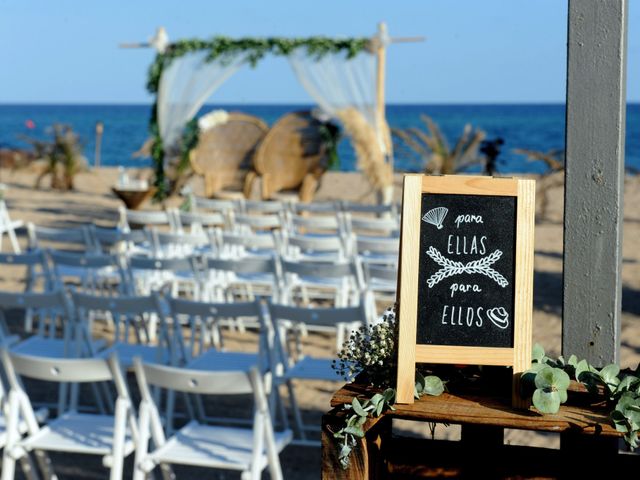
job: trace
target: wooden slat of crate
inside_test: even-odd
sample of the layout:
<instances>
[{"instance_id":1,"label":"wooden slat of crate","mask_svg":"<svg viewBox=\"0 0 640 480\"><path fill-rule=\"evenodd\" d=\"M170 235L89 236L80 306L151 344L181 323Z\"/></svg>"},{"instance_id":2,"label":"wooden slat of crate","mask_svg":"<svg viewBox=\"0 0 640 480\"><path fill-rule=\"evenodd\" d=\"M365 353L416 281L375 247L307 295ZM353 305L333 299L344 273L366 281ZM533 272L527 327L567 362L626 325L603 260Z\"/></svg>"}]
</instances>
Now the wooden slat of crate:
<instances>
[{"instance_id":1,"label":"wooden slat of crate","mask_svg":"<svg viewBox=\"0 0 640 480\"><path fill-rule=\"evenodd\" d=\"M447 393L437 397L424 396L413 404L395 405L396 410L387 414L392 417L423 421L431 421L458 424L472 424L538 431L558 432L558 433L574 431L616 437L622 436L612 426L606 409L597 409L574 405L564 405L556 415L542 415L533 410L516 410L511 407L510 399L487 396L460 396ZM370 398L374 391L352 383L344 387L335 394L330 405L334 407L346 403L351 403L352 397L361 395L365 398Z\"/></svg>"}]
</instances>

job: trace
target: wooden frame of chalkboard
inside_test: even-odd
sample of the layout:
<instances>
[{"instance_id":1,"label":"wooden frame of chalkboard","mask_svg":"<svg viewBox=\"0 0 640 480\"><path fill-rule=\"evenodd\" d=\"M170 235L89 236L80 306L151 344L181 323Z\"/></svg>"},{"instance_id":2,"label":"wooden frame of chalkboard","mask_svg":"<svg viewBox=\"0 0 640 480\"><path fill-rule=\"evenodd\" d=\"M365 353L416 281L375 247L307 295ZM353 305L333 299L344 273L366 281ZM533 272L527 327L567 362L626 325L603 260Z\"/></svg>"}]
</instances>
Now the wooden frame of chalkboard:
<instances>
[{"instance_id":1,"label":"wooden frame of chalkboard","mask_svg":"<svg viewBox=\"0 0 640 480\"><path fill-rule=\"evenodd\" d=\"M398 312L399 330L397 392L396 400L400 403L413 403L416 363L511 366L513 370L512 401L516 407L527 407L528 403L519 394L520 375L530 367L531 359L535 201L535 180L455 175L451 176L406 175L404 181L398 285Z\"/></svg>"}]
</instances>

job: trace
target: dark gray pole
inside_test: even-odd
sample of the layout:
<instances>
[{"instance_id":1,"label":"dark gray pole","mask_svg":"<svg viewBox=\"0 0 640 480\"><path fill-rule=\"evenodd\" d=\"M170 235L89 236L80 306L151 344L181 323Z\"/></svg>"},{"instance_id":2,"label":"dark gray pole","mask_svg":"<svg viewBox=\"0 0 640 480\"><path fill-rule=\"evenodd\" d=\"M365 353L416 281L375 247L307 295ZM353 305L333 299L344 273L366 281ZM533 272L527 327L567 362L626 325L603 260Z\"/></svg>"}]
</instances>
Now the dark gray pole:
<instances>
[{"instance_id":1,"label":"dark gray pole","mask_svg":"<svg viewBox=\"0 0 640 480\"><path fill-rule=\"evenodd\" d=\"M623 211L624 160L626 85L627 0L569 0L566 132L566 177L565 182L563 332L562 348L565 355L574 354L598 366L619 360L621 305L621 271Z\"/></svg>"}]
</instances>

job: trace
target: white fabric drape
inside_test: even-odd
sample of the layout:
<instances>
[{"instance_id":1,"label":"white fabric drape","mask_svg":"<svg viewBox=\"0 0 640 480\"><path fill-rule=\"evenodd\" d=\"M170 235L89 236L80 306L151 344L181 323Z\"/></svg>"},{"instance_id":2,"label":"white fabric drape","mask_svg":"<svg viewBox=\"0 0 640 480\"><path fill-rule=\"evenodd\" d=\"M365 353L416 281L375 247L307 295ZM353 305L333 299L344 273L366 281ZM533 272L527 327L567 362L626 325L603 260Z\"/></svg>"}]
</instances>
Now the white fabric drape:
<instances>
[{"instance_id":1,"label":"white fabric drape","mask_svg":"<svg viewBox=\"0 0 640 480\"><path fill-rule=\"evenodd\" d=\"M304 48L297 48L288 57L293 70L301 84L318 105L324 113L334 118L338 117L337 113L341 110L348 108L355 108L375 130L381 150L386 153L384 137L385 133L385 127L377 124L376 109L376 58L374 54L364 51L349 60L345 52L329 54L318 60L308 56Z\"/></svg>"},{"instance_id":2,"label":"white fabric drape","mask_svg":"<svg viewBox=\"0 0 640 480\"><path fill-rule=\"evenodd\" d=\"M157 101L158 124L165 151L175 146L179 140L185 126L197 113L207 99L232 75L246 62L246 55L241 53L232 58L226 57L224 62L218 59L212 62L205 61L208 52L202 51L197 51L172 60L171 64L163 71L159 86Z\"/></svg>"}]
</instances>

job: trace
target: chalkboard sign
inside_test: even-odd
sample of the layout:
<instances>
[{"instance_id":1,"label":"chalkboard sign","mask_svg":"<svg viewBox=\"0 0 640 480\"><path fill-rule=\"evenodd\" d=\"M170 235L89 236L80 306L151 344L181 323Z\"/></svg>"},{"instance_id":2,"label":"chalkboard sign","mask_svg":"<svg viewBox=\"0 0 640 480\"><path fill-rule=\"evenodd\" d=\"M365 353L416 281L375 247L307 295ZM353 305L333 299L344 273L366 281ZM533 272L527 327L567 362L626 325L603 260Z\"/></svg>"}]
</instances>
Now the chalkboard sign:
<instances>
[{"instance_id":1,"label":"chalkboard sign","mask_svg":"<svg viewBox=\"0 0 640 480\"><path fill-rule=\"evenodd\" d=\"M424 193L422 199L420 238L417 319L417 344L506 347L513 347L513 303L516 201L516 197L432 194Z\"/></svg>"},{"instance_id":2,"label":"chalkboard sign","mask_svg":"<svg viewBox=\"0 0 640 480\"><path fill-rule=\"evenodd\" d=\"M514 376L514 405L524 403L516 394L519 375L530 366L533 263L533 235L535 195L535 184L532 180L470 176L437 176L407 175L404 182L399 283L398 290L399 318L398 400L401 404L413 402L413 388L416 362L513 366Z\"/></svg>"}]
</instances>

